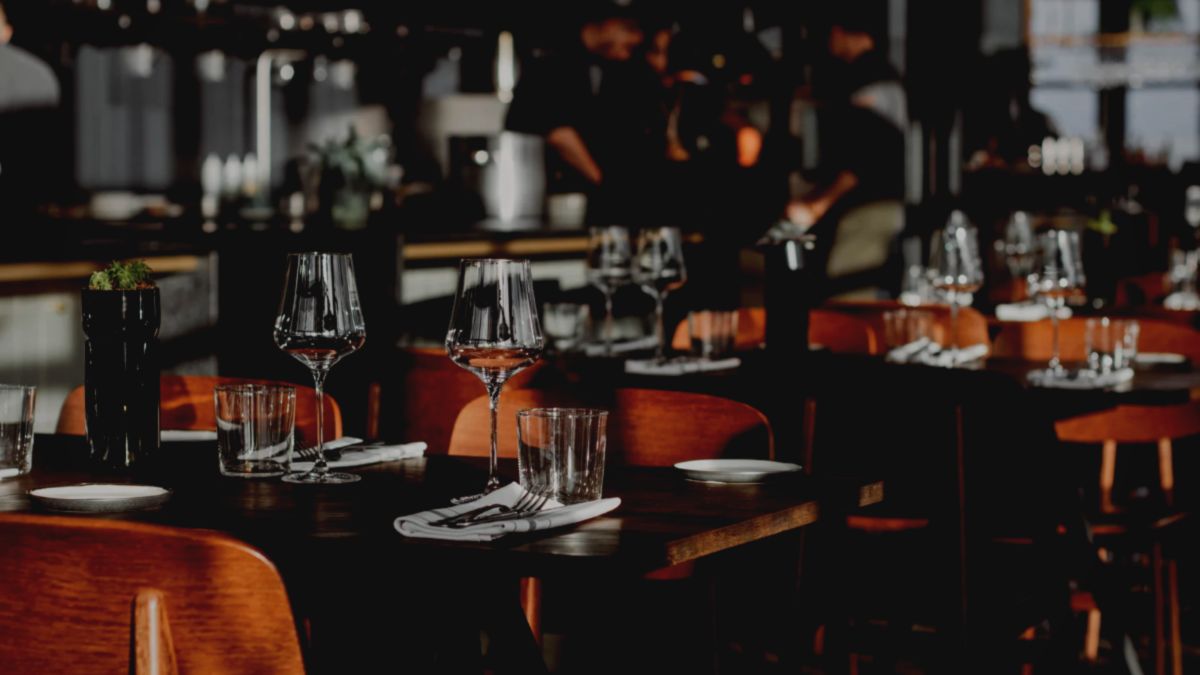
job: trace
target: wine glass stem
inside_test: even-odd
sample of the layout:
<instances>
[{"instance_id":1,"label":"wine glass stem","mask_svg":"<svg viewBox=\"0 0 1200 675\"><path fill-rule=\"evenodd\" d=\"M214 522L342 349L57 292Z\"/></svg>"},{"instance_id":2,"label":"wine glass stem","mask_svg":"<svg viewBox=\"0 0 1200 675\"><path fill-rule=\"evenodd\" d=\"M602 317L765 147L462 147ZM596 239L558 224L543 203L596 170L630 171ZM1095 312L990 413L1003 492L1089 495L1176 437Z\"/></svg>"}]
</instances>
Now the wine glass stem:
<instances>
[{"instance_id":1,"label":"wine glass stem","mask_svg":"<svg viewBox=\"0 0 1200 675\"><path fill-rule=\"evenodd\" d=\"M328 468L323 448L324 440L324 418L323 387L327 371L323 369L314 369L312 372L314 380L314 385L316 405L316 441L317 451L315 460L310 473L316 475L324 475L328 473Z\"/></svg>"},{"instance_id":2,"label":"wine glass stem","mask_svg":"<svg viewBox=\"0 0 1200 675\"><path fill-rule=\"evenodd\" d=\"M1060 355L1059 334L1058 303L1056 302L1050 305L1050 317L1052 325L1052 353L1049 365L1050 371L1059 371L1061 367Z\"/></svg>"},{"instance_id":3,"label":"wine glass stem","mask_svg":"<svg viewBox=\"0 0 1200 675\"><path fill-rule=\"evenodd\" d=\"M604 329L605 335L605 355L611 357L613 354L614 328L614 321L612 291L607 289L604 293L605 297L605 325Z\"/></svg>"},{"instance_id":4,"label":"wine glass stem","mask_svg":"<svg viewBox=\"0 0 1200 675\"><path fill-rule=\"evenodd\" d=\"M664 303L663 294L660 292L655 294L655 316L656 320L655 327L657 341L656 348L656 359L661 362L665 360L665 346L664 342L665 334L663 312Z\"/></svg>"},{"instance_id":5,"label":"wine glass stem","mask_svg":"<svg viewBox=\"0 0 1200 675\"><path fill-rule=\"evenodd\" d=\"M490 439L489 472L484 492L488 493L500 487L498 472L497 416L500 393L503 383L488 383L487 388L489 399L490 427Z\"/></svg>"},{"instance_id":6,"label":"wine glass stem","mask_svg":"<svg viewBox=\"0 0 1200 675\"><path fill-rule=\"evenodd\" d=\"M952 368L957 365L959 353L957 325L958 313L957 292L952 290L949 295L950 313L950 332L951 360L950 364Z\"/></svg>"}]
</instances>

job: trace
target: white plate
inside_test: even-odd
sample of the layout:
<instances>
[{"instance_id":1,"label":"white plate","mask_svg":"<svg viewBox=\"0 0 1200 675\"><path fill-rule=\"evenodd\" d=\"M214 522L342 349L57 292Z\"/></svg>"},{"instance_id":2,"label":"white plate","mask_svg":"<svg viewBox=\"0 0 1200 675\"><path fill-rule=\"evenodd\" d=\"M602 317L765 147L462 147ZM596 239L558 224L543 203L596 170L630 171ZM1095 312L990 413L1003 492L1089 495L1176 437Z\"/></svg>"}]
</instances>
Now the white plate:
<instances>
[{"instance_id":1,"label":"white plate","mask_svg":"<svg viewBox=\"0 0 1200 675\"><path fill-rule=\"evenodd\" d=\"M682 471L688 479L707 482L728 483L760 483L773 475L793 473L801 470L801 466L796 464L764 460L742 459L711 459L709 460L693 460L676 463L674 466Z\"/></svg>"},{"instance_id":2,"label":"white plate","mask_svg":"<svg viewBox=\"0 0 1200 675\"><path fill-rule=\"evenodd\" d=\"M209 441L213 441L217 440L217 432L213 430L162 430L160 433L160 439L165 442Z\"/></svg>"},{"instance_id":3,"label":"white plate","mask_svg":"<svg viewBox=\"0 0 1200 675\"><path fill-rule=\"evenodd\" d=\"M144 485L96 484L78 484L30 490L28 494L37 502L46 507L54 510L86 513L127 511L150 508L164 503L171 495L171 491L161 487Z\"/></svg>"}]
</instances>

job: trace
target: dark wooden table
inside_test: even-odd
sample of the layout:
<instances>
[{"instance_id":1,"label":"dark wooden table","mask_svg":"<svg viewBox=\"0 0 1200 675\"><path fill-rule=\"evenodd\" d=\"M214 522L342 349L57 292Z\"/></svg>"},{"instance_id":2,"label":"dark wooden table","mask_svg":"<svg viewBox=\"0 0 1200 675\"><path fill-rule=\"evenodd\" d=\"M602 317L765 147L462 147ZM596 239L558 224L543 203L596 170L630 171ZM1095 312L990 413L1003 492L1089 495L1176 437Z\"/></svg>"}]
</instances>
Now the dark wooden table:
<instances>
[{"instance_id":1,"label":"dark wooden table","mask_svg":"<svg viewBox=\"0 0 1200 675\"><path fill-rule=\"evenodd\" d=\"M504 538L494 543L439 542L401 537L392 527L395 517L448 503L449 498L479 489L487 471L484 461L436 456L355 468L363 481L352 485L300 486L269 479L222 478L217 471L215 442L164 443L158 463L134 474L101 474L87 468L86 445L81 437L39 435L35 440L34 471L15 480L0 481L0 511L28 511L36 508L26 493L33 488L82 482L142 482L173 489L172 499L160 509L115 515L123 519L222 531L260 548L277 564L292 594L302 596L305 587L347 583L346 575L359 571L367 578L380 569L394 578L425 581L425 591L441 583L458 585L457 578L511 578L527 576L566 580L603 577L632 580L641 574L668 565L694 560L813 524L825 511L871 504L882 500L883 484L867 480L821 481L802 475L761 485L721 486L687 482L673 469L609 469L604 496L621 496L622 506L608 515L571 528ZM515 463L501 461L501 472L511 478L515 473ZM349 600L342 611L364 611ZM360 594L357 605L369 606L373 600ZM376 580L374 594L386 595ZM297 604L321 604L300 597Z\"/></svg>"}]
</instances>

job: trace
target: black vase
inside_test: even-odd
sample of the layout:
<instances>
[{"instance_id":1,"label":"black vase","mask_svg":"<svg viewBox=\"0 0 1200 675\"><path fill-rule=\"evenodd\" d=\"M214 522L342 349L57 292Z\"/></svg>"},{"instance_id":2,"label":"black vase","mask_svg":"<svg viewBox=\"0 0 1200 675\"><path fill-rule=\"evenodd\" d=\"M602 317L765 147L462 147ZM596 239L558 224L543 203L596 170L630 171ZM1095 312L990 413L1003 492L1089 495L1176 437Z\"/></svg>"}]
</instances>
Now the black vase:
<instances>
[{"instance_id":1,"label":"black vase","mask_svg":"<svg viewBox=\"0 0 1200 675\"><path fill-rule=\"evenodd\" d=\"M158 288L130 291L83 290L82 295L82 320L85 337L85 408L87 436L93 461L109 467L121 468L135 466L153 456L160 444L159 408L160 404L159 366L156 357L157 336L160 323L160 301Z\"/></svg>"}]
</instances>

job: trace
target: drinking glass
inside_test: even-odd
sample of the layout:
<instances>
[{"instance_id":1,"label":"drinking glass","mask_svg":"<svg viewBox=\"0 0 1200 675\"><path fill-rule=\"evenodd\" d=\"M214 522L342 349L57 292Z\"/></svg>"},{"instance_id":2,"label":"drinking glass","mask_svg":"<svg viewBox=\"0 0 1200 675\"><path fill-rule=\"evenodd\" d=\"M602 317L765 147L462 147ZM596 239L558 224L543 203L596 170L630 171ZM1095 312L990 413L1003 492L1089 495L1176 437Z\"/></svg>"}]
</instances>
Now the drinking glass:
<instances>
[{"instance_id":1,"label":"drinking glass","mask_svg":"<svg viewBox=\"0 0 1200 675\"><path fill-rule=\"evenodd\" d=\"M317 454L312 469L305 473L294 473L284 476L283 481L295 483L329 484L354 482L360 479L358 475L329 471L324 454L323 384L331 368L345 356L361 348L365 341L365 327L357 290L352 259L349 254L311 253L289 254L283 294L274 329L274 340L279 347L308 367L312 374L315 386L317 433Z\"/></svg>"},{"instance_id":2,"label":"drinking glass","mask_svg":"<svg viewBox=\"0 0 1200 675\"><path fill-rule=\"evenodd\" d=\"M605 464L607 411L593 409L541 408L521 410L517 414L518 446L518 460L520 483L528 491L549 497L563 504L568 504L601 499Z\"/></svg>"},{"instance_id":3,"label":"drinking glass","mask_svg":"<svg viewBox=\"0 0 1200 675\"><path fill-rule=\"evenodd\" d=\"M959 358L957 323L960 294L974 293L982 286L983 278L982 262L979 253L976 229L968 223L964 214L960 211L954 210L945 228L935 235L931 256L931 269L935 272L934 286L945 292L950 308L950 340L951 356L950 363L952 367L958 364Z\"/></svg>"},{"instance_id":4,"label":"drinking glass","mask_svg":"<svg viewBox=\"0 0 1200 675\"><path fill-rule=\"evenodd\" d=\"M214 388L215 417L218 435L218 450L219 470L222 475L236 477L264 477L285 475L294 443L295 405L295 387L284 385L245 384L222 384Z\"/></svg>"},{"instance_id":5,"label":"drinking glass","mask_svg":"<svg viewBox=\"0 0 1200 675\"><path fill-rule=\"evenodd\" d=\"M32 466L32 454L34 438L33 430L36 388L32 386L8 385L0 385L0 479L17 476L28 473Z\"/></svg>"},{"instance_id":6,"label":"drinking glass","mask_svg":"<svg viewBox=\"0 0 1200 675\"><path fill-rule=\"evenodd\" d=\"M605 356L612 356L612 350L614 331L614 321L612 299L617 289L631 282L632 266L632 250L628 230L621 226L592 227L589 232L589 245L586 263L588 281L604 293L605 303L604 338L605 342Z\"/></svg>"},{"instance_id":7,"label":"drinking glass","mask_svg":"<svg viewBox=\"0 0 1200 675\"><path fill-rule=\"evenodd\" d=\"M1088 368L1093 374L1100 375L1132 367L1136 355L1140 326L1135 320L1112 320L1107 317L1087 319L1086 325L1085 342Z\"/></svg>"},{"instance_id":8,"label":"drinking glass","mask_svg":"<svg viewBox=\"0 0 1200 675\"><path fill-rule=\"evenodd\" d=\"M1059 323L1059 312L1065 304L1067 298L1083 287L1085 282L1079 234L1075 231L1055 229L1042 233L1039 238L1038 294L1048 306L1052 327L1052 355L1047 368L1053 374L1059 375L1064 372L1060 358Z\"/></svg>"},{"instance_id":9,"label":"drinking glass","mask_svg":"<svg viewBox=\"0 0 1200 675\"><path fill-rule=\"evenodd\" d=\"M529 260L466 259L461 261L456 295L445 344L448 356L459 366L473 373L482 380L489 398L491 442L488 480L484 488L484 495L498 488L496 419L500 393L507 379L537 361L543 351L544 340L538 317ZM457 501L468 501L473 495Z\"/></svg>"},{"instance_id":10,"label":"drinking glass","mask_svg":"<svg viewBox=\"0 0 1200 675\"><path fill-rule=\"evenodd\" d=\"M643 229L639 236L637 251L633 266L633 277L655 300L656 321L655 326L657 340L656 359L660 362L665 361L665 330L663 320L663 305L665 297L668 293L683 286L687 276L683 255L682 234L678 228L670 227Z\"/></svg>"},{"instance_id":11,"label":"drinking glass","mask_svg":"<svg viewBox=\"0 0 1200 675\"><path fill-rule=\"evenodd\" d=\"M892 311L884 312L883 317L885 332L885 341L889 350L912 344L922 340L930 340L933 333L934 317L930 311L911 309L899 309Z\"/></svg>"},{"instance_id":12,"label":"drinking glass","mask_svg":"<svg viewBox=\"0 0 1200 675\"><path fill-rule=\"evenodd\" d=\"M545 303L543 307L543 318L542 323L545 336L551 340L555 349L560 352L571 349L579 345L587 329L590 313L587 305L571 303Z\"/></svg>"},{"instance_id":13,"label":"drinking glass","mask_svg":"<svg viewBox=\"0 0 1200 675\"><path fill-rule=\"evenodd\" d=\"M1003 245L1006 265L1014 282L1024 282L1027 286L1024 290L1028 296L1028 288L1029 278L1034 269L1036 244L1032 227L1028 215L1023 211L1016 211L1012 215L1005 229L1005 239Z\"/></svg>"},{"instance_id":14,"label":"drinking glass","mask_svg":"<svg viewBox=\"0 0 1200 675\"><path fill-rule=\"evenodd\" d=\"M705 359L718 358L730 353L734 350L737 335L738 311L719 311L707 310L688 313L687 322L692 354Z\"/></svg>"}]
</instances>

